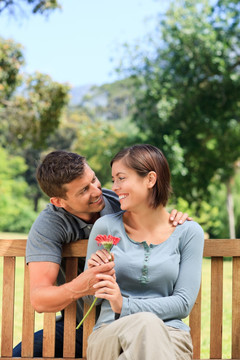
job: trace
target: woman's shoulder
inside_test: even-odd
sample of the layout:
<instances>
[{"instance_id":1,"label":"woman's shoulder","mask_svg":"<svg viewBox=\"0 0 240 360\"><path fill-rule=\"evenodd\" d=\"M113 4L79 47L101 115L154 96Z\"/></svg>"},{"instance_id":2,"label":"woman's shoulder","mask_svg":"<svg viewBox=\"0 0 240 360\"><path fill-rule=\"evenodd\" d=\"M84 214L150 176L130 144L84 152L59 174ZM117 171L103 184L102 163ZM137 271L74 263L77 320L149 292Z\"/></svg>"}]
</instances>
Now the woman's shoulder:
<instances>
[{"instance_id":1,"label":"woman's shoulder","mask_svg":"<svg viewBox=\"0 0 240 360\"><path fill-rule=\"evenodd\" d=\"M122 219L122 214L125 212L121 210L122 211L116 212L118 213L109 214L102 216L95 222L99 224L104 223L108 223L112 222L117 221L120 219Z\"/></svg>"},{"instance_id":2,"label":"woman's shoulder","mask_svg":"<svg viewBox=\"0 0 240 360\"><path fill-rule=\"evenodd\" d=\"M178 225L178 227L183 231L181 232L188 233L193 233L197 234L205 236L204 235L204 231L201 225L195 221L193 220L190 221L186 220L182 225Z\"/></svg>"},{"instance_id":3,"label":"woman's shoulder","mask_svg":"<svg viewBox=\"0 0 240 360\"><path fill-rule=\"evenodd\" d=\"M192 220L193 221L186 221L180 226L179 224L178 228L179 241L180 250L186 249L184 250L189 251L191 252L189 253L197 253L202 256L203 249L204 245L204 238L205 238L203 229L202 228L197 222Z\"/></svg>"}]
</instances>

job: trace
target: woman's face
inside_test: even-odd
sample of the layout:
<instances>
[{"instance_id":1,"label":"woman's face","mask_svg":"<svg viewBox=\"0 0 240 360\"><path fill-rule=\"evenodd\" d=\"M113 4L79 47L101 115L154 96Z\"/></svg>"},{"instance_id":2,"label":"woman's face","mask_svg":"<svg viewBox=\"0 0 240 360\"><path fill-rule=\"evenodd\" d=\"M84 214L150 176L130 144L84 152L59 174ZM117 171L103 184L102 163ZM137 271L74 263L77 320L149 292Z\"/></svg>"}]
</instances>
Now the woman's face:
<instances>
[{"instance_id":1,"label":"woman's face","mask_svg":"<svg viewBox=\"0 0 240 360\"><path fill-rule=\"evenodd\" d=\"M149 190L148 183L148 177L140 177L134 170L127 167L122 160L118 160L112 164L112 183L113 181L112 189L119 197L120 204L122 210L134 211L134 209L140 209L142 206L146 208L148 201Z\"/></svg>"}]
</instances>

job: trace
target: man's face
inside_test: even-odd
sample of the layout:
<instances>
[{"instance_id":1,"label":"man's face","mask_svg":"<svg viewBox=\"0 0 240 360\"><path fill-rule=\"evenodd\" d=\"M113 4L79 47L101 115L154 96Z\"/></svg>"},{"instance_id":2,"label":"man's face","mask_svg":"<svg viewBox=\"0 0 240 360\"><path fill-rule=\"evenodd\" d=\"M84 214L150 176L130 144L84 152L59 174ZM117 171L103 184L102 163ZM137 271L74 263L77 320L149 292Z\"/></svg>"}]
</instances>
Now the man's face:
<instances>
[{"instance_id":1,"label":"man's face","mask_svg":"<svg viewBox=\"0 0 240 360\"><path fill-rule=\"evenodd\" d=\"M51 198L51 202L55 205L63 208L69 212L73 214L86 221L91 221L96 218L96 215L103 209L105 205L102 193L101 186L100 182L91 168L86 164L84 174L81 178L77 178L71 182L64 185L66 189L66 199L58 198ZM57 202L53 199L57 199L58 203Z\"/></svg>"}]
</instances>

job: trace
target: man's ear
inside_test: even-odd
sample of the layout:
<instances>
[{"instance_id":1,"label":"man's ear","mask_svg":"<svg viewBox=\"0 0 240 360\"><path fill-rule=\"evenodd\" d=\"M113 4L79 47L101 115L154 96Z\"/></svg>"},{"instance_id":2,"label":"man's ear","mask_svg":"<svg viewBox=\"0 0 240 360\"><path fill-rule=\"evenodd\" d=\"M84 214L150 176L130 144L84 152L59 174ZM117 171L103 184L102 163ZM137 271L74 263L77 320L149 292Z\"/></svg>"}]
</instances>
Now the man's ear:
<instances>
[{"instance_id":1,"label":"man's ear","mask_svg":"<svg viewBox=\"0 0 240 360\"><path fill-rule=\"evenodd\" d=\"M62 207L64 206L63 201L61 198L57 197L51 197L50 200L51 203L57 207Z\"/></svg>"},{"instance_id":2,"label":"man's ear","mask_svg":"<svg viewBox=\"0 0 240 360\"><path fill-rule=\"evenodd\" d=\"M147 176L148 176L148 187L149 189L154 187L155 184L157 179L157 175L156 172L152 171L150 171Z\"/></svg>"}]
</instances>

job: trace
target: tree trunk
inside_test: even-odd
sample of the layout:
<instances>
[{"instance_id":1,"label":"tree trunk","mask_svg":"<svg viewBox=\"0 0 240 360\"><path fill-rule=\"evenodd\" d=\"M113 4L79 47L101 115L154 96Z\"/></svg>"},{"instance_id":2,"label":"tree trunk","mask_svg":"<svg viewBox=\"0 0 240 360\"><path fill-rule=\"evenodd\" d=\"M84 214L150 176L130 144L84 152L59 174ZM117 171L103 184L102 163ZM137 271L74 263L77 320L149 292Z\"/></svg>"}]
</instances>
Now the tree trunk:
<instances>
[{"instance_id":1,"label":"tree trunk","mask_svg":"<svg viewBox=\"0 0 240 360\"><path fill-rule=\"evenodd\" d=\"M231 240L236 238L235 226L234 211L234 201L232 193L232 187L234 180L232 176L227 183L227 207L229 223L229 230Z\"/></svg>"},{"instance_id":2,"label":"tree trunk","mask_svg":"<svg viewBox=\"0 0 240 360\"><path fill-rule=\"evenodd\" d=\"M37 212L38 212L38 207L39 199L41 198L41 194L39 193L38 193L34 196L33 200L34 206L34 211Z\"/></svg>"}]
</instances>

